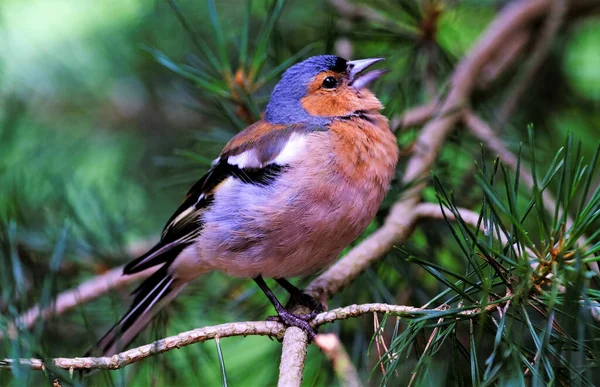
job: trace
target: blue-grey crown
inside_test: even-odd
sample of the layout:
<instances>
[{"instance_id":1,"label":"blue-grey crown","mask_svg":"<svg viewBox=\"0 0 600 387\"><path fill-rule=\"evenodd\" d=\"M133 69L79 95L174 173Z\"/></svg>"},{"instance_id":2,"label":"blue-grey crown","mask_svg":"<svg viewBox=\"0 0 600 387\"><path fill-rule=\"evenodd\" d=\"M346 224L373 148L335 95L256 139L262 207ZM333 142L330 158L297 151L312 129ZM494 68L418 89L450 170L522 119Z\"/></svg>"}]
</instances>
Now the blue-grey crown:
<instances>
[{"instance_id":1,"label":"blue-grey crown","mask_svg":"<svg viewBox=\"0 0 600 387\"><path fill-rule=\"evenodd\" d=\"M301 99L306 96L309 82L319 73L330 70L341 73L346 70L347 62L345 59L332 55L321 55L312 57L289 68L283 75L281 79L274 89L267 107L265 116L265 120L274 124L281 124L286 125L296 123L302 123L314 125L323 125L329 123L332 119L325 117L318 117L312 116L305 111L301 104Z\"/></svg>"}]
</instances>

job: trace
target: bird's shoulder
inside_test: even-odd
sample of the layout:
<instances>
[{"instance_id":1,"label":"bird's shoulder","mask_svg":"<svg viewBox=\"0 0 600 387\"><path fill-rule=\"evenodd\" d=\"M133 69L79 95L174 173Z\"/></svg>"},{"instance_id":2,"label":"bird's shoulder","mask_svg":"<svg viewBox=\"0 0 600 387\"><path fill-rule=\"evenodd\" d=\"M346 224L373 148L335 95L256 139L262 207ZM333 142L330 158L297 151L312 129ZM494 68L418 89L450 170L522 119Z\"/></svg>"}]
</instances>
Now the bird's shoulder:
<instances>
[{"instance_id":1,"label":"bird's shoulder","mask_svg":"<svg viewBox=\"0 0 600 387\"><path fill-rule=\"evenodd\" d=\"M261 168L272 163L283 165L290 161L291 157L303 147L307 137L310 133L327 130L326 127L310 125L301 123L285 125L274 124L261 120L246 128L231 139L226 145L216 162L223 162L243 168Z\"/></svg>"}]
</instances>

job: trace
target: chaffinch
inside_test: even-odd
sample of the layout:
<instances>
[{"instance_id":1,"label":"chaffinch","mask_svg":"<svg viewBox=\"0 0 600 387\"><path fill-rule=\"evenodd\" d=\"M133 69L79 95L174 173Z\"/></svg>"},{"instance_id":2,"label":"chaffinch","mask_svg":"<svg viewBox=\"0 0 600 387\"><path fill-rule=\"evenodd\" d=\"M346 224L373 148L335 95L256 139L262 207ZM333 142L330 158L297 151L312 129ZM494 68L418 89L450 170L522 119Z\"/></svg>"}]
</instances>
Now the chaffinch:
<instances>
[{"instance_id":1,"label":"chaffinch","mask_svg":"<svg viewBox=\"0 0 600 387\"><path fill-rule=\"evenodd\" d=\"M273 278L294 297L307 297L284 278L314 273L330 265L344 248L360 234L374 217L393 176L398 156L396 139L389 129L388 120L381 114L382 104L366 86L385 72L381 70L361 73L382 59L347 60L333 55L312 57L289 68L274 89L263 120L256 122L232 138L207 173L190 190L181 205L166 224L159 242L145 254L125 266L124 276L156 266L160 267L133 292L134 300L128 312L99 342L94 352L108 356L116 353L129 344L159 310L168 303L192 280L215 269L236 277L252 278L268 297L284 324L304 329L311 339L315 334L308 322L314 315L294 315L286 310L264 282L263 277Z\"/></svg>"}]
</instances>

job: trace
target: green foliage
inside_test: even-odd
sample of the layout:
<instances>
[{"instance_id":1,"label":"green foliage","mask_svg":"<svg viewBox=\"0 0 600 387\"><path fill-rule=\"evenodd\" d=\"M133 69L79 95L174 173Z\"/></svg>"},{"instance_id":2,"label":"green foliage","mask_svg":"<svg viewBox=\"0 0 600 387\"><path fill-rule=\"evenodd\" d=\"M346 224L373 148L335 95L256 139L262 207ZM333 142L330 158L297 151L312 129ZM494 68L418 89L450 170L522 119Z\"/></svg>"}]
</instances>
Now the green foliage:
<instances>
[{"instance_id":1,"label":"green foliage","mask_svg":"<svg viewBox=\"0 0 600 387\"><path fill-rule=\"evenodd\" d=\"M489 385L510 383L544 385L570 380L578 385L594 385L593 371L598 365L598 342L600 335L596 318L598 314L598 295L593 278L597 275L585 264L599 260L594 255L600 247L598 233L582 239L583 233L594 229L600 219L600 187L590 190L597 173L600 143L590 161L580 155L581 144L574 145L573 136L569 136L566 143L542 176L534 162L532 170L534 181L533 190L523 189L519 170L513 175L497 158L491 166L483 158L477 177L483 200L475 230L463 217L452 196L436 177L436 183L440 204L446 215L446 222L462 252L463 270L453 270L403 250L408 261L418 264L446 288L426 304L430 307L440 306L440 312L408 321L395 332L389 351L390 357L383 357L386 367L386 383L407 358L416 360L410 376L426 385L442 361L453 384ZM548 194L552 186L557 196L554 208L548 213ZM531 141L530 146L531 158L535 162L535 143L530 129ZM572 223L567 220L569 212L561 209L575 210Z\"/></svg>"},{"instance_id":2,"label":"green foliage","mask_svg":"<svg viewBox=\"0 0 600 387\"><path fill-rule=\"evenodd\" d=\"M245 9L243 27L239 41L239 48L236 52L237 59L236 70L232 68L232 61L229 57L228 49L230 45L227 41L213 1L208 1L208 16L211 27L210 33L204 37L194 31L175 0L168 0L171 6L202 56L198 57L194 56L190 59L190 64L178 64L174 62L157 49L148 48L148 52L161 64L175 73L192 82L201 93L200 98L214 102L215 106L233 126L240 130L261 118L261 99L264 105L265 98L260 98L258 92L263 86L276 78L286 69L313 50L314 45L309 45L285 59L278 58L275 66L263 75L262 71L269 59L268 51L272 34L282 10L284 2L280 0L275 2L271 8L266 19L260 28L257 37L251 37L250 23L252 2L248 1ZM215 52L210 46L207 40L209 35L213 39L217 47Z\"/></svg>"},{"instance_id":3,"label":"green foliage","mask_svg":"<svg viewBox=\"0 0 600 387\"><path fill-rule=\"evenodd\" d=\"M353 1L374 10L379 18L346 18L322 2L249 1L245 3L188 0L105 2L7 0L0 5L0 80L3 84L0 109L0 358L80 356L120 317L130 301L127 289L120 289L62 315L36 322L30 330L11 323L32 305L51 305L54 296L130 259L131 245L151 243L190 185L204 173L227 139L261 115L277 77L291 64L312 54L331 53L344 38L352 43L353 58L385 56L390 73L373 87L390 117L447 93L447 80L458 60L467 52L500 9L496 1ZM598 135L597 20L568 20L545 65L500 136L519 158L521 167L516 173L482 150L480 143L461 127L445 144L423 197L427 201L442 204L447 220L422 219L410 237L329 302L329 308L357 303L380 302L440 308L437 312L409 320L383 316L377 330L389 351L378 354L372 316L343 321L321 329L338 334L362 379L370 384L462 385L597 384L599 283L589 266L597 262L600 249L598 171ZM82 381L61 370L29 371L25 366L0 371L0 385L41 385L59 377L63 385L272 385L276 382L281 345L260 336L191 345L116 371L102 371ZM274 312L250 281L213 273L191 284L134 345L199 327L234 321L261 320ZM496 110L510 92L510 74L473 97L473 110L493 121ZM306 385L329 385L337 383L328 360L311 345L303 378ZM396 178L380 211L359 242L383 225L391 204L408 188ZM400 177L419 131L410 127L397 135L403 154L397 171ZM476 228L461 218L459 208L467 208L480 214ZM523 172L533 170L534 189L526 188ZM555 195L556 204L550 212L547 193Z\"/></svg>"},{"instance_id":4,"label":"green foliage","mask_svg":"<svg viewBox=\"0 0 600 387\"><path fill-rule=\"evenodd\" d=\"M576 28L572 41L567 50L564 62L566 73L575 88L578 92L591 99L596 101L600 101L600 71L596 65L600 60L600 53L593 48L598 46L600 43L597 32L600 28L600 21L592 19L581 25Z\"/></svg>"}]
</instances>

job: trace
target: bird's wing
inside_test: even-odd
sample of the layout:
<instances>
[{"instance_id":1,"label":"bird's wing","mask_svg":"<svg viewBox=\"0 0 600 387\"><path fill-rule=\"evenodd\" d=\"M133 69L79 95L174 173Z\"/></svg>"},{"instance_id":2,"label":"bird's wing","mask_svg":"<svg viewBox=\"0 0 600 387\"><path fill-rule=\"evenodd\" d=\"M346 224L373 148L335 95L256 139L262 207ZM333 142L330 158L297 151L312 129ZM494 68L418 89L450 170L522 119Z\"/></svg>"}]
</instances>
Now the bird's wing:
<instances>
[{"instance_id":1,"label":"bird's wing","mask_svg":"<svg viewBox=\"0 0 600 387\"><path fill-rule=\"evenodd\" d=\"M215 160L211 169L190 189L183 202L167 223L162 233L160 242L145 254L125 266L123 274L132 274L162 263L172 262L183 249L192 243L202 230L202 213L209 207L220 184L230 176L248 184L267 185L273 182L276 178L303 147L308 133L323 130L323 128L300 125L273 125L260 120L238 134L227 144L219 157Z\"/></svg>"}]
</instances>

